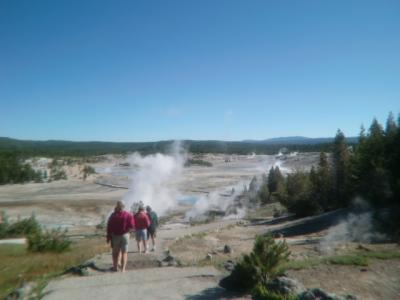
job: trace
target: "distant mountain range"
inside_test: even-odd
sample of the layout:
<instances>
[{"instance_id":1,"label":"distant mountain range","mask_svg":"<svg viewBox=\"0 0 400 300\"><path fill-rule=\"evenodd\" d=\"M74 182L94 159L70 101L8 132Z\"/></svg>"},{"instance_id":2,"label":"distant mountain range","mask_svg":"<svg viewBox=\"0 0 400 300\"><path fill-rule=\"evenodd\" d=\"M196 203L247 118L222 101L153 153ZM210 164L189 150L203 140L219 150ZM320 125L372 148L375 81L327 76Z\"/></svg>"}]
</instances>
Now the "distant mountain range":
<instances>
[{"instance_id":1,"label":"distant mountain range","mask_svg":"<svg viewBox=\"0 0 400 300\"><path fill-rule=\"evenodd\" d=\"M290 136L288 137L279 137L262 140L255 140L231 141L205 140L183 140L189 142L201 142L232 143L238 143L242 142L246 143L267 144L281 144L279 145L286 144L290 145L301 144L311 144L332 143L334 139L333 137L312 138L300 136ZM0 137L0 145L5 144L11 145L34 144L60 145L65 144L132 144L148 144L170 142L173 140L165 141L143 142L118 142L96 141L79 141L57 140L25 140L15 139L7 137ZM346 139L348 143L358 143L358 137L347 137Z\"/></svg>"},{"instance_id":2,"label":"distant mountain range","mask_svg":"<svg viewBox=\"0 0 400 300\"><path fill-rule=\"evenodd\" d=\"M262 140L245 140L242 142L251 143L257 143L269 145L280 144L280 145L284 144L293 145L312 145L326 143L332 143L334 139L335 138L311 138L300 136L293 136L289 137L281 137L273 138ZM349 137L345 139L349 143L357 143L358 141L358 137Z\"/></svg>"}]
</instances>

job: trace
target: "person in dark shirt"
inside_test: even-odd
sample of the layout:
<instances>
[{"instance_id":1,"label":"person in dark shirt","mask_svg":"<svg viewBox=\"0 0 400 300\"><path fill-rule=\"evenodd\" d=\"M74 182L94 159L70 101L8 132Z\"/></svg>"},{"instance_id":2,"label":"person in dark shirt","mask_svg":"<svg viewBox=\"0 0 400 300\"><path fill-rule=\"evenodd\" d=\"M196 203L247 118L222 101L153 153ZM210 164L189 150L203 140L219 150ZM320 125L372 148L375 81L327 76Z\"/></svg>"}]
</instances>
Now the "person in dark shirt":
<instances>
[{"instance_id":1,"label":"person in dark shirt","mask_svg":"<svg viewBox=\"0 0 400 300\"><path fill-rule=\"evenodd\" d=\"M155 251L156 248L155 243L156 234L156 230L158 226L158 217L156 213L152 210L150 206L147 206L146 208L147 214L149 217L151 223L149 227L147 229L148 235L147 239L151 238L152 242L152 247L151 251Z\"/></svg>"},{"instance_id":2,"label":"person in dark shirt","mask_svg":"<svg viewBox=\"0 0 400 300\"><path fill-rule=\"evenodd\" d=\"M118 271L118 264L119 256L121 259L121 271L125 272L126 265L127 261L127 254L129 243L129 233L133 230L135 226L135 222L132 214L124 210L124 205L122 201L118 201L115 208L114 212L110 216L107 225L107 243L111 242L112 249L113 267L113 271Z\"/></svg>"}]
</instances>

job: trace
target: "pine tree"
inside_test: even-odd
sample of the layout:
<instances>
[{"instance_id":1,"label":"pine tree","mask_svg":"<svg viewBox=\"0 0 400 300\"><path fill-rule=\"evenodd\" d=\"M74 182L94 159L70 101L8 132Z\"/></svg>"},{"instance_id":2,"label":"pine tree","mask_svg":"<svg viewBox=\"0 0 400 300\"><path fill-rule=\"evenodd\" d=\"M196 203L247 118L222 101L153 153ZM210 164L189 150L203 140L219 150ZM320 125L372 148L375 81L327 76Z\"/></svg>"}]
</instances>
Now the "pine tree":
<instances>
[{"instance_id":1,"label":"pine tree","mask_svg":"<svg viewBox=\"0 0 400 300\"><path fill-rule=\"evenodd\" d=\"M374 119L365 138L360 139L355 156L352 162L352 182L355 187L355 191L357 194L362 196L375 205L380 206L384 206L391 197L392 193L389 180L387 166L386 152L388 148L385 132L382 127L376 119ZM392 131L390 123L388 120L389 126L389 131Z\"/></svg>"},{"instance_id":2,"label":"pine tree","mask_svg":"<svg viewBox=\"0 0 400 300\"><path fill-rule=\"evenodd\" d=\"M333 151L333 177L332 175L333 188L334 202L335 206L340 207L347 206L349 202L350 197L349 196L349 154L344 134L339 130L338 130L334 140Z\"/></svg>"},{"instance_id":3,"label":"pine tree","mask_svg":"<svg viewBox=\"0 0 400 300\"><path fill-rule=\"evenodd\" d=\"M359 137L359 144L365 142L366 137L365 128L363 125L361 125Z\"/></svg>"},{"instance_id":4,"label":"pine tree","mask_svg":"<svg viewBox=\"0 0 400 300\"><path fill-rule=\"evenodd\" d=\"M311 186L310 177L315 177L315 171L313 168L311 172L313 175L298 171L292 174L288 174L286 180L286 187L285 192L283 196L279 197L279 201L287 208L289 212L295 213L296 215L301 217L315 214L321 212L321 208L316 199L312 197L311 190Z\"/></svg>"},{"instance_id":5,"label":"pine tree","mask_svg":"<svg viewBox=\"0 0 400 300\"><path fill-rule=\"evenodd\" d=\"M271 167L268 177L268 186L270 193L276 192L278 190L279 186L284 180L284 178L278 166L274 167Z\"/></svg>"},{"instance_id":6,"label":"pine tree","mask_svg":"<svg viewBox=\"0 0 400 300\"><path fill-rule=\"evenodd\" d=\"M385 152L384 156L386 160L386 165L385 169L387 170L392 194L390 198L391 202L400 204L400 114L399 116L398 125L394 121L393 113L390 113L387 120L385 132L386 139L386 143Z\"/></svg>"},{"instance_id":7,"label":"pine tree","mask_svg":"<svg viewBox=\"0 0 400 300\"><path fill-rule=\"evenodd\" d=\"M331 172L326 154L321 151L319 161L317 169L312 168L310 172L310 195L321 207L325 211L329 210L332 206L331 199L332 183Z\"/></svg>"},{"instance_id":8,"label":"pine tree","mask_svg":"<svg viewBox=\"0 0 400 300\"><path fill-rule=\"evenodd\" d=\"M264 181L261 186L258 192L258 198L261 203L264 204L268 203L270 194L268 188L267 182L265 181Z\"/></svg>"},{"instance_id":9,"label":"pine tree","mask_svg":"<svg viewBox=\"0 0 400 300\"><path fill-rule=\"evenodd\" d=\"M394 116L392 112L390 112L386 123L385 136L390 139L394 139L396 135L398 130L397 125L394 119Z\"/></svg>"},{"instance_id":10,"label":"pine tree","mask_svg":"<svg viewBox=\"0 0 400 300\"><path fill-rule=\"evenodd\" d=\"M249 192L254 193L257 191L258 185L256 176L253 176L253 177L249 185Z\"/></svg>"},{"instance_id":11,"label":"pine tree","mask_svg":"<svg viewBox=\"0 0 400 300\"><path fill-rule=\"evenodd\" d=\"M268 176L267 182L268 186L268 188L271 194L276 189L275 184L275 170L273 166L272 166L269 171Z\"/></svg>"}]
</instances>

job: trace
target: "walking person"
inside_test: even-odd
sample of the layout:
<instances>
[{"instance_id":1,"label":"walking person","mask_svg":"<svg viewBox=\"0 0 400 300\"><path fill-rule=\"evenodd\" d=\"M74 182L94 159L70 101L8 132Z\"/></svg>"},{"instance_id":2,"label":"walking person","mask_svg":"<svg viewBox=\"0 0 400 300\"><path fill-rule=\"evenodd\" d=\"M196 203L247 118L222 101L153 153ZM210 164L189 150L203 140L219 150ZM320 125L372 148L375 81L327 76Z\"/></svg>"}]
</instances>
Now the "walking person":
<instances>
[{"instance_id":1,"label":"walking person","mask_svg":"<svg viewBox=\"0 0 400 300\"><path fill-rule=\"evenodd\" d=\"M147 229L148 235L147 239L149 240L151 238L152 243L152 247L151 251L155 251L156 249L155 241L156 235L156 230L158 226L158 217L156 213L156 212L153 211L150 206L147 206L146 209L147 214L149 217L151 223L149 227Z\"/></svg>"},{"instance_id":2,"label":"walking person","mask_svg":"<svg viewBox=\"0 0 400 300\"><path fill-rule=\"evenodd\" d=\"M122 201L118 201L114 211L111 215L108 220L107 227L107 243L111 242L112 252L113 266L112 271L118 271L118 267L119 257L121 260L121 271L125 272L127 261L127 255L129 243L129 233L133 230L135 226L135 222L132 214L124 210L124 204Z\"/></svg>"},{"instance_id":3,"label":"walking person","mask_svg":"<svg viewBox=\"0 0 400 300\"><path fill-rule=\"evenodd\" d=\"M148 216L145 212L143 206L139 206L138 211L134 216L136 232L136 238L138 250L139 253L147 253L147 229L150 225L150 220ZM143 249L141 249L141 244L143 245Z\"/></svg>"}]
</instances>

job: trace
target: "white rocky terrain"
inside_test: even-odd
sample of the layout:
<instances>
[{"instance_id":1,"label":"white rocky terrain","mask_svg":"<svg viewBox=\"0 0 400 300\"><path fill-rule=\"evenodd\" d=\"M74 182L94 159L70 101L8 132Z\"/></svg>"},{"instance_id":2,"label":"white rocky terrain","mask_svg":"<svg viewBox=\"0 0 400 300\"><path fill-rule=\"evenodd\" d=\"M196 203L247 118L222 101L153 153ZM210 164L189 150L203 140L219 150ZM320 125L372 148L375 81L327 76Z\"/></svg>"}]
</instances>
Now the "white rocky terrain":
<instances>
[{"instance_id":1,"label":"white rocky terrain","mask_svg":"<svg viewBox=\"0 0 400 300\"><path fill-rule=\"evenodd\" d=\"M144 169L148 169L147 165L140 167L133 162L131 157L110 155L94 159L97 162L64 164L61 160L62 169L67 173L67 180L61 180L49 182L5 185L0 186L0 210L5 210L12 220L21 217L26 217L34 213L39 222L49 227L59 227L92 226L99 223L104 215L108 215L117 200L124 199L131 189L136 189L135 180L150 181L149 185L157 185L144 188L155 189L154 198L162 197L165 193L173 192L170 196L178 199L165 199L173 203L168 206L160 201L155 206L159 205L162 211L165 207L172 209L180 208L181 200L186 204L185 209L197 199L211 194L212 202L221 205L225 205L229 198L220 196L230 192L235 187L236 193L240 193L253 177L267 172L272 165L279 165L283 171L289 171L303 161L302 167L307 168L318 160L318 154L312 153L288 157L284 159L269 155L228 155L208 154L189 158L199 159L211 163L210 167L195 165L184 167L180 165L164 170L163 161L150 162L154 167L151 173L143 173L144 178L134 177ZM32 161L34 168L50 171L47 167L51 160L42 158ZM82 170L84 165L91 165L97 172L83 180ZM153 178L163 176L164 172L168 173L157 182L151 182ZM161 184L163 189L157 189Z\"/></svg>"}]
</instances>

